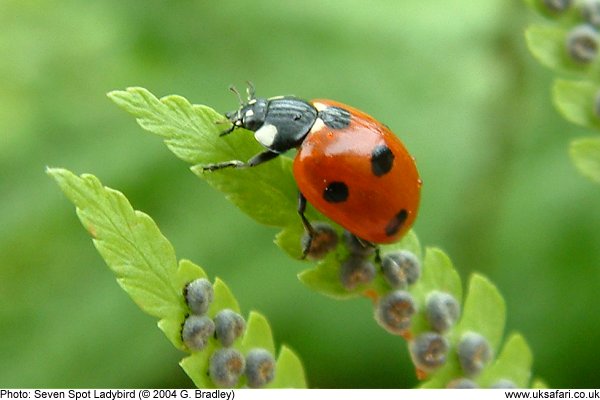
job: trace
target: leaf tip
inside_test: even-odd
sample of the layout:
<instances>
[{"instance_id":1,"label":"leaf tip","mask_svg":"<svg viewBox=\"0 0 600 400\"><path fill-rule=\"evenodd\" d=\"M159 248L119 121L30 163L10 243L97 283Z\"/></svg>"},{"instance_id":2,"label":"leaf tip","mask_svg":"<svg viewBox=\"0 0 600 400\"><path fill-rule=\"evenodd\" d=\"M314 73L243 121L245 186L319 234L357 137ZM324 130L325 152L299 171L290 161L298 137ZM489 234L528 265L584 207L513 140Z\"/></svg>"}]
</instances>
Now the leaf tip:
<instances>
[{"instance_id":1,"label":"leaf tip","mask_svg":"<svg viewBox=\"0 0 600 400\"><path fill-rule=\"evenodd\" d=\"M60 174L62 169L54 167L46 166L45 169L45 173L50 176L53 177Z\"/></svg>"},{"instance_id":2,"label":"leaf tip","mask_svg":"<svg viewBox=\"0 0 600 400\"><path fill-rule=\"evenodd\" d=\"M55 181L59 186L64 187L65 182L70 178L76 177L75 174L67 169L47 166L45 170L46 174L55 180Z\"/></svg>"},{"instance_id":3,"label":"leaf tip","mask_svg":"<svg viewBox=\"0 0 600 400\"><path fill-rule=\"evenodd\" d=\"M592 137L587 138L582 138L572 141L569 151L571 159L572 159L576 167L580 172L582 174L588 178L600 184L600 138Z\"/></svg>"},{"instance_id":4,"label":"leaf tip","mask_svg":"<svg viewBox=\"0 0 600 400\"><path fill-rule=\"evenodd\" d=\"M126 92L122 90L113 90L111 91L106 93L106 96L112 101L116 103L118 103L124 96L127 92Z\"/></svg>"}]
</instances>

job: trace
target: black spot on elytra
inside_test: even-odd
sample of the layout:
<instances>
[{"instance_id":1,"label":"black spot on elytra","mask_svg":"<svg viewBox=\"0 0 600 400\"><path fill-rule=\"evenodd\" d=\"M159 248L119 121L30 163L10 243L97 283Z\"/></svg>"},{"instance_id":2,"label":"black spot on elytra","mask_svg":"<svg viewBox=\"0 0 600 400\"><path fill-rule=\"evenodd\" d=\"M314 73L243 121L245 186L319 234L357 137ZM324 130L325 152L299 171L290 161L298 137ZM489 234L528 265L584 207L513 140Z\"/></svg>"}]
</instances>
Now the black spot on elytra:
<instances>
[{"instance_id":1,"label":"black spot on elytra","mask_svg":"<svg viewBox=\"0 0 600 400\"><path fill-rule=\"evenodd\" d=\"M350 112L344 109L337 107L331 106L319 111L318 116L328 128L333 129L341 129L345 128L349 126L351 122L351 116Z\"/></svg>"},{"instance_id":2,"label":"black spot on elytra","mask_svg":"<svg viewBox=\"0 0 600 400\"><path fill-rule=\"evenodd\" d=\"M348 187L345 183L336 181L329 184L325 189L323 193L323 197L327 202L334 203L344 202L348 197L349 194Z\"/></svg>"},{"instance_id":3,"label":"black spot on elytra","mask_svg":"<svg viewBox=\"0 0 600 400\"><path fill-rule=\"evenodd\" d=\"M375 147L371 154L371 164L372 172L375 176L379 177L384 175L389 172L392 168L394 159L394 155L391 150L387 145L383 144Z\"/></svg>"},{"instance_id":4,"label":"black spot on elytra","mask_svg":"<svg viewBox=\"0 0 600 400\"><path fill-rule=\"evenodd\" d=\"M402 209L389 221L385 228L385 232L387 236L392 236L396 234L400 229L406 220L408 216L408 210Z\"/></svg>"}]
</instances>

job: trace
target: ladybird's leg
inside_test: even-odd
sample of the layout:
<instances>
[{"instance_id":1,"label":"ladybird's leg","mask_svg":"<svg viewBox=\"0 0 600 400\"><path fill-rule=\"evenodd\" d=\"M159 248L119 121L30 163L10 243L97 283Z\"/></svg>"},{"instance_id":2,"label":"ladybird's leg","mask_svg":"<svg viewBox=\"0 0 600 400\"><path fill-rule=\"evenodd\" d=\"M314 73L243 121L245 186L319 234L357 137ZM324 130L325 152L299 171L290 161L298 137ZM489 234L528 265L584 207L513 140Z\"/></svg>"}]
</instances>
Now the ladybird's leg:
<instances>
[{"instance_id":1,"label":"ladybird's leg","mask_svg":"<svg viewBox=\"0 0 600 400\"><path fill-rule=\"evenodd\" d=\"M220 137L225 136L229 134L234 131L237 127L235 124L232 124L228 129L219 133L219 135Z\"/></svg>"},{"instance_id":2,"label":"ladybird's leg","mask_svg":"<svg viewBox=\"0 0 600 400\"><path fill-rule=\"evenodd\" d=\"M258 154L253 157L246 163L248 167L253 167L273 159L280 155L280 153L276 153L269 150L264 151Z\"/></svg>"},{"instance_id":3,"label":"ladybird's leg","mask_svg":"<svg viewBox=\"0 0 600 400\"><path fill-rule=\"evenodd\" d=\"M242 119L239 108L238 110L226 113L225 116L226 120L220 120L215 122L215 124L220 124L231 123L231 126L225 130L219 133L219 137L225 136L231 133L242 126Z\"/></svg>"},{"instance_id":4,"label":"ladybird's leg","mask_svg":"<svg viewBox=\"0 0 600 400\"><path fill-rule=\"evenodd\" d=\"M234 168L238 168L253 167L273 159L279 155L279 153L275 153L271 151L267 150L258 154L251 158L248 162L244 162L239 160L233 160L212 164L207 164L201 168L205 171L213 171L221 169L233 167Z\"/></svg>"},{"instance_id":5,"label":"ladybird's leg","mask_svg":"<svg viewBox=\"0 0 600 400\"><path fill-rule=\"evenodd\" d=\"M298 200L298 207L297 211L300 216L301 219L304 227L308 234L312 236L314 235L315 231L311 224L310 223L307 219L304 214L306 209L307 201L303 194L299 191Z\"/></svg>"},{"instance_id":6,"label":"ladybird's leg","mask_svg":"<svg viewBox=\"0 0 600 400\"><path fill-rule=\"evenodd\" d=\"M378 245L374 244L371 243L371 244L375 249L375 260L376 264L381 265L381 261L380 248Z\"/></svg>"},{"instance_id":7,"label":"ladybird's leg","mask_svg":"<svg viewBox=\"0 0 600 400\"><path fill-rule=\"evenodd\" d=\"M299 191L298 200L298 204L297 211L302 221L305 230L308 236L308 240L304 241L302 252L302 259L306 258L310 249L312 242L313 238L315 235L315 231L314 229L304 214L306 209L307 201L303 194Z\"/></svg>"},{"instance_id":8,"label":"ladybird's leg","mask_svg":"<svg viewBox=\"0 0 600 400\"><path fill-rule=\"evenodd\" d=\"M352 235L360 245L361 246L366 250L370 252L371 248L373 250L375 257L375 261L378 265L381 262L380 249L379 245L369 241L367 241L353 234Z\"/></svg>"},{"instance_id":9,"label":"ladybird's leg","mask_svg":"<svg viewBox=\"0 0 600 400\"><path fill-rule=\"evenodd\" d=\"M365 241L359 238L359 239L365 247L370 248L374 250L374 256L375 254L374 260L376 264L381 265L381 260L380 249L379 245L375 244L375 243L367 241Z\"/></svg>"}]
</instances>

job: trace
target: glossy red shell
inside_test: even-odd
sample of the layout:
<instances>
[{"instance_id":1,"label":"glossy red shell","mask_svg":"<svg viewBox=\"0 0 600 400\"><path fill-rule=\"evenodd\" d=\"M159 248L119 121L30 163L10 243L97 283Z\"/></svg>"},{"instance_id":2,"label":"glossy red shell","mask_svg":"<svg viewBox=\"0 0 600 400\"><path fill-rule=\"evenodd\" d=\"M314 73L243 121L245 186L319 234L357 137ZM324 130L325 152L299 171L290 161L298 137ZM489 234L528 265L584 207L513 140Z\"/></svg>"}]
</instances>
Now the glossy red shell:
<instances>
[{"instance_id":1,"label":"glossy red shell","mask_svg":"<svg viewBox=\"0 0 600 400\"><path fill-rule=\"evenodd\" d=\"M330 129L319 118L299 148L293 164L293 173L300 191L317 210L360 238L375 243L391 243L399 240L413 224L416 217L419 204L421 183L414 160L402 143L386 126L359 110L334 101L317 99L310 102L319 110L332 106L339 107L351 113L351 123L342 129ZM389 172L377 177L372 170L371 159L374 147L386 145L393 155L393 163ZM327 202L324 197L324 191L333 182L343 182L348 188L348 198L341 202ZM400 212L404 216L398 227L390 232L389 226L398 218Z\"/></svg>"}]
</instances>

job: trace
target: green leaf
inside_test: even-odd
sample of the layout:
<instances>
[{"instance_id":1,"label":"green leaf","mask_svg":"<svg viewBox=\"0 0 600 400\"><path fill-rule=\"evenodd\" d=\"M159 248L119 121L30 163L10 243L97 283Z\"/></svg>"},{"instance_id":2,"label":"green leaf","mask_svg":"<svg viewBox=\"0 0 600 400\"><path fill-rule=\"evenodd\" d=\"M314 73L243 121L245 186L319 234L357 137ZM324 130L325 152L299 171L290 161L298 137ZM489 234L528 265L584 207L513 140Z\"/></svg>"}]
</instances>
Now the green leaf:
<instances>
[{"instance_id":1,"label":"green leaf","mask_svg":"<svg viewBox=\"0 0 600 400\"><path fill-rule=\"evenodd\" d=\"M567 53L566 44L567 31L563 27L540 25L532 25L527 28L525 33L527 45L531 52L538 60L542 64L556 71L567 72L578 72L587 71L591 65L587 65L574 62Z\"/></svg>"},{"instance_id":2,"label":"green leaf","mask_svg":"<svg viewBox=\"0 0 600 400\"><path fill-rule=\"evenodd\" d=\"M275 244L286 252L291 257L295 259L300 259L302 256L302 250L300 245L302 238L304 234L304 229L301 223L298 223L285 228L278 233L275 238Z\"/></svg>"},{"instance_id":3,"label":"green leaf","mask_svg":"<svg viewBox=\"0 0 600 400\"><path fill-rule=\"evenodd\" d=\"M192 106L185 98L178 96L168 96L159 100L145 88L133 87L123 91L111 91L107 96L121 108L134 116L141 127L150 132L163 137L168 147L180 158L189 163L195 164L205 162L215 154L225 151L214 144L210 137L217 137L220 131L226 129L230 124L224 116L205 106L198 105Z\"/></svg>"},{"instance_id":4,"label":"green leaf","mask_svg":"<svg viewBox=\"0 0 600 400\"><path fill-rule=\"evenodd\" d=\"M420 242L417 235L413 230L410 230L401 240L395 243L382 245L380 246L382 255L389 252L404 250L408 251L416 255L418 259L422 259L422 251Z\"/></svg>"},{"instance_id":5,"label":"green leaf","mask_svg":"<svg viewBox=\"0 0 600 400\"><path fill-rule=\"evenodd\" d=\"M553 69L560 69L565 62L566 58L564 47L566 32L560 28L542 25L532 25L525 30L526 41L530 51L538 60L542 64Z\"/></svg>"},{"instance_id":6,"label":"green leaf","mask_svg":"<svg viewBox=\"0 0 600 400\"><path fill-rule=\"evenodd\" d=\"M600 137L593 137L591 138L582 138L572 141L570 148L570 155L575 165L583 175L600 184Z\"/></svg>"},{"instance_id":7,"label":"green leaf","mask_svg":"<svg viewBox=\"0 0 600 400\"><path fill-rule=\"evenodd\" d=\"M76 206L77 213L82 223L93 237L94 244L116 276L119 284L144 311L159 318L158 325L175 347L183 351L188 351L181 339L181 326L189 311L183 296L183 289L188 282L200 278L208 278L203 269L189 260L177 262L173 248L149 216L133 209L123 194L102 185L97 178L91 175L77 176L65 169L48 169L47 173L54 178L66 195ZM265 317L251 311L244 338L236 343L240 348L248 350L255 347L262 347L275 354L275 347L271 330ZM183 359L180 364L198 387L214 387L207 374L209 357L221 344L212 337L204 349ZM287 384L300 387L305 385L303 368L296 355L287 348L282 349L278 362L284 366L278 371L279 379L269 386L280 387ZM213 284L214 298L207 312L208 317L213 317L221 310L227 308L239 313L239 304L225 283L217 278Z\"/></svg>"},{"instance_id":8,"label":"green leaf","mask_svg":"<svg viewBox=\"0 0 600 400\"><path fill-rule=\"evenodd\" d=\"M553 89L553 98L556 107L566 119L574 123L582 126L596 129L600 129L600 118L594 113L595 105L595 97L598 92L598 85L589 81L573 81L556 79Z\"/></svg>"},{"instance_id":9,"label":"green leaf","mask_svg":"<svg viewBox=\"0 0 600 400\"><path fill-rule=\"evenodd\" d=\"M522 388L528 387L531 376L531 369L533 361L533 357L531 351L524 338L519 334L513 333L506 341L503 348L495 362L488 368L486 369L478 379L478 383L483 387L488 387L493 385L501 379L506 379L512 381L517 387Z\"/></svg>"},{"instance_id":10,"label":"green leaf","mask_svg":"<svg viewBox=\"0 0 600 400\"><path fill-rule=\"evenodd\" d=\"M502 338L506 317L506 307L503 298L494 285L486 278L478 274L473 274L470 280L468 290L463 309L462 317L456 329L458 336L461 336L463 332L472 331L477 332L486 338L493 349L497 349Z\"/></svg>"},{"instance_id":11,"label":"green leaf","mask_svg":"<svg viewBox=\"0 0 600 400\"><path fill-rule=\"evenodd\" d=\"M282 346L276 365L276 372L274 380L266 387L273 388L306 388L307 384L303 368L301 362L295 353L286 346Z\"/></svg>"},{"instance_id":12,"label":"green leaf","mask_svg":"<svg viewBox=\"0 0 600 400\"><path fill-rule=\"evenodd\" d=\"M419 280L415 289L420 291L426 294L434 290L446 292L454 296L459 302L462 298L462 286L460 278L450 259L442 250L435 248L428 248L426 251L422 275L421 279Z\"/></svg>"},{"instance_id":13,"label":"green leaf","mask_svg":"<svg viewBox=\"0 0 600 400\"><path fill-rule=\"evenodd\" d=\"M179 262L179 266L177 271L178 287L184 287L188 283L196 279L202 278L209 279L207 274L202 268L191 261L186 259L181 259Z\"/></svg>"},{"instance_id":14,"label":"green leaf","mask_svg":"<svg viewBox=\"0 0 600 400\"><path fill-rule=\"evenodd\" d=\"M129 88L125 91L113 91L107 95L120 107L135 117L142 128L163 138L169 149L182 160L195 165L191 168L194 173L225 194L228 199L253 218L264 224L282 227L300 223L296 214L297 200L297 189L291 171L291 159L281 156L257 168L234 169L204 172L202 167L208 164L236 159L246 161L256 154L264 150L252 137L250 132L240 128L223 138L218 135L231 125L226 118L209 107L201 105L191 105L185 98L178 96L166 96L159 100L144 88Z\"/></svg>"},{"instance_id":15,"label":"green leaf","mask_svg":"<svg viewBox=\"0 0 600 400\"><path fill-rule=\"evenodd\" d=\"M262 348L267 350L271 353L275 353L275 349L271 329L265 317L256 312L251 312L247 322L247 327L240 348L240 349L244 355L250 350L254 348Z\"/></svg>"},{"instance_id":16,"label":"green leaf","mask_svg":"<svg viewBox=\"0 0 600 400\"><path fill-rule=\"evenodd\" d=\"M207 312L207 316L213 317L221 310L226 309L230 309L236 312L236 313L240 313L240 308L238 303L234 296L226 284L220 279L216 278L213 286L214 294L214 298Z\"/></svg>"},{"instance_id":17,"label":"green leaf","mask_svg":"<svg viewBox=\"0 0 600 400\"><path fill-rule=\"evenodd\" d=\"M177 270L177 263L173 248L149 216L133 209L125 197L120 192L104 187L94 176L86 175L79 177L64 169L48 169L48 173L53 177L67 196L77 206L77 213L82 223L93 237L94 244L116 276L119 283L141 309L151 315L161 318L171 317L185 313L187 309L184 302L180 287L173 285Z\"/></svg>"},{"instance_id":18,"label":"green leaf","mask_svg":"<svg viewBox=\"0 0 600 400\"><path fill-rule=\"evenodd\" d=\"M349 291L342 285L340 275L340 267L342 260L341 256L336 252L332 252L326 256L323 260L319 261L315 267L307 269L298 274L298 279L304 284L313 290L332 298L341 300L355 298L360 295L358 291Z\"/></svg>"},{"instance_id":19,"label":"green leaf","mask_svg":"<svg viewBox=\"0 0 600 400\"><path fill-rule=\"evenodd\" d=\"M215 340L211 339L202 351L192 353L191 355L182 359L179 364L185 372L191 379L196 387L201 388L214 388L215 386L209 376L209 360L214 351L218 348Z\"/></svg>"},{"instance_id":20,"label":"green leaf","mask_svg":"<svg viewBox=\"0 0 600 400\"><path fill-rule=\"evenodd\" d=\"M177 264L174 250L169 242L160 232L153 220L144 213L134 210L122 193L105 187L93 175L83 175L79 177L64 169L48 169L48 173L53 177L70 200L75 204L77 213L82 223L91 234L95 245L109 267L115 274L119 284L143 311L160 319L158 326L175 346L181 350L185 349L180 337L181 324L188 310L183 298L182 289L187 282L206 275L202 269L189 261L183 260Z\"/></svg>"}]
</instances>

